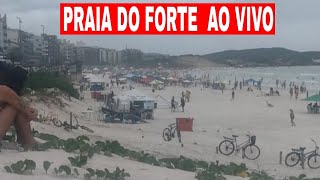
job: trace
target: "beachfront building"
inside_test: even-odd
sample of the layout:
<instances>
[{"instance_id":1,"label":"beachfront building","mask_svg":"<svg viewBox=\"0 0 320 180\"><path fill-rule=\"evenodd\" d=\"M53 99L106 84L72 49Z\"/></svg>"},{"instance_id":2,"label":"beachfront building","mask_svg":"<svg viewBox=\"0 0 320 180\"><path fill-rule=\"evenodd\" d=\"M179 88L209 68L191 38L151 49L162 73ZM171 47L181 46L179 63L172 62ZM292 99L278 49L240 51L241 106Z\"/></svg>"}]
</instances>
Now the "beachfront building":
<instances>
[{"instance_id":1,"label":"beachfront building","mask_svg":"<svg viewBox=\"0 0 320 180\"><path fill-rule=\"evenodd\" d=\"M44 53L44 61L50 65L59 65L61 62L60 53L60 49L59 40L58 40L56 35L52 35L42 34L44 47L43 51L47 53Z\"/></svg>"},{"instance_id":2,"label":"beachfront building","mask_svg":"<svg viewBox=\"0 0 320 180\"><path fill-rule=\"evenodd\" d=\"M19 50L22 54L23 60L25 60L29 59L33 57L33 45L32 38L34 35L30 33L22 31L18 29L14 29L8 28L7 30L8 52L13 49L19 49Z\"/></svg>"},{"instance_id":3,"label":"beachfront building","mask_svg":"<svg viewBox=\"0 0 320 180\"><path fill-rule=\"evenodd\" d=\"M72 62L76 60L76 48L75 44L72 43L68 40L62 39L64 40L60 40L60 53L62 60L64 63L68 63Z\"/></svg>"},{"instance_id":4,"label":"beachfront building","mask_svg":"<svg viewBox=\"0 0 320 180\"><path fill-rule=\"evenodd\" d=\"M122 51L122 61L127 63L134 64L136 62L138 62L142 60L143 58L143 52L141 50L135 49L126 49Z\"/></svg>"},{"instance_id":5,"label":"beachfront building","mask_svg":"<svg viewBox=\"0 0 320 180\"><path fill-rule=\"evenodd\" d=\"M77 47L77 55L76 53L77 60L83 62L84 65L90 65L88 66L96 65L100 64L99 55L99 50L100 48L95 47L83 46L81 47Z\"/></svg>"},{"instance_id":6,"label":"beachfront building","mask_svg":"<svg viewBox=\"0 0 320 180\"><path fill-rule=\"evenodd\" d=\"M122 52L120 51L118 51L114 49L107 49L107 60L108 64L113 65L117 65L121 63L122 61Z\"/></svg>"},{"instance_id":7,"label":"beachfront building","mask_svg":"<svg viewBox=\"0 0 320 180\"><path fill-rule=\"evenodd\" d=\"M2 55L6 53L7 49L7 19L5 14L2 18L1 13L0 15L0 56L2 53Z\"/></svg>"}]
</instances>

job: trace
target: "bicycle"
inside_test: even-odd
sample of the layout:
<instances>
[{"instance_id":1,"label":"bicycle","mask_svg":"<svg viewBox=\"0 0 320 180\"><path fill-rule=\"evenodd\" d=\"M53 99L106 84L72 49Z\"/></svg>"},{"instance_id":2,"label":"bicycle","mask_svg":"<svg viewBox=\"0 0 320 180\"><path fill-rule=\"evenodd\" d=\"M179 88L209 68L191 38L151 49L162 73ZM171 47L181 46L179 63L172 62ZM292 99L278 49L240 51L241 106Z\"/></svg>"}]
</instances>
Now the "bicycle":
<instances>
[{"instance_id":1,"label":"bicycle","mask_svg":"<svg viewBox=\"0 0 320 180\"><path fill-rule=\"evenodd\" d=\"M163 132L163 139L166 141L170 141L175 138L175 134L177 129L176 127L176 123L172 123L174 124L170 124L168 127L170 128L165 128Z\"/></svg>"},{"instance_id":2,"label":"bicycle","mask_svg":"<svg viewBox=\"0 0 320 180\"><path fill-rule=\"evenodd\" d=\"M254 160L258 158L260 155L260 150L258 146L256 144L255 146L256 140L256 136L251 136L250 133L247 135L248 139L248 140L240 144L237 143L237 135L232 135L233 138L230 138L223 136L225 140L222 141L219 145L219 150L221 154L226 155L231 155L235 150L236 152L236 154L240 152L240 150L242 150L243 156L248 159L250 160Z\"/></svg>"},{"instance_id":3,"label":"bicycle","mask_svg":"<svg viewBox=\"0 0 320 180\"><path fill-rule=\"evenodd\" d=\"M174 112L179 111L179 103L178 102L174 102L174 107L171 107L171 112Z\"/></svg>"},{"instance_id":4,"label":"bicycle","mask_svg":"<svg viewBox=\"0 0 320 180\"><path fill-rule=\"evenodd\" d=\"M301 147L298 149L292 149L292 152L288 153L285 159L285 163L288 167L292 167L296 166L301 160L301 164L303 167L305 160L308 160L308 166L313 169L317 169L320 168L320 156L318 153L319 147L318 147L316 142L312 139L310 140L313 141L315 145L315 149L312 151L305 153L304 152L306 148L305 147ZM311 163L319 163L317 164L319 165L315 166ZM290 162L291 160L292 162L292 163Z\"/></svg>"},{"instance_id":5,"label":"bicycle","mask_svg":"<svg viewBox=\"0 0 320 180\"><path fill-rule=\"evenodd\" d=\"M73 119L76 121L76 125L74 126L67 123L67 122L66 120L63 124L65 130L67 131L71 131L73 129L78 129L80 128L89 132L91 133L95 132L93 130L85 126L81 125L80 126L77 118L77 116L73 116L75 117Z\"/></svg>"},{"instance_id":6,"label":"bicycle","mask_svg":"<svg viewBox=\"0 0 320 180\"><path fill-rule=\"evenodd\" d=\"M52 122L56 127L62 127L63 124L62 123L58 118L59 117L52 115L50 112L50 114L46 116L41 114L40 113L36 120L37 121L41 123L46 123L50 122L48 123Z\"/></svg>"}]
</instances>

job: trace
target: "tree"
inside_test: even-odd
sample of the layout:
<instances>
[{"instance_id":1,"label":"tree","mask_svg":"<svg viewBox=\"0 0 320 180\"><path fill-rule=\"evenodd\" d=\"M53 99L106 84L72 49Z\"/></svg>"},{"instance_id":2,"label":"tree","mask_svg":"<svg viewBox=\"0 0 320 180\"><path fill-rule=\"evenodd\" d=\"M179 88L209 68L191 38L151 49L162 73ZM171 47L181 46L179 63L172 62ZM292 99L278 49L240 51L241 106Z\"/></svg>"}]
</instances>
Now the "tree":
<instances>
[{"instance_id":1,"label":"tree","mask_svg":"<svg viewBox=\"0 0 320 180\"><path fill-rule=\"evenodd\" d=\"M8 54L7 53L8 58L12 61L13 65L15 62L21 62L23 58L23 54L20 48L17 47L9 49Z\"/></svg>"}]
</instances>

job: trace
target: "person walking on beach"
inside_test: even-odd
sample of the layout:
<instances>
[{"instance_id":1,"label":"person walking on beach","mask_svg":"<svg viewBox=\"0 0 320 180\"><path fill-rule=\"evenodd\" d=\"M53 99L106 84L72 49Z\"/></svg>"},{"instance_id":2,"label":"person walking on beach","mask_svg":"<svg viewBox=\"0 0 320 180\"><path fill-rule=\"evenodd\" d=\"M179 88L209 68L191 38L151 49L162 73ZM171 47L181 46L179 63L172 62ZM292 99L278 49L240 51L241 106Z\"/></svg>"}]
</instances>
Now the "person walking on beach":
<instances>
[{"instance_id":1,"label":"person walking on beach","mask_svg":"<svg viewBox=\"0 0 320 180\"><path fill-rule=\"evenodd\" d=\"M184 112L185 102L185 101L183 97L181 97L181 105L180 105L182 108L182 112Z\"/></svg>"},{"instance_id":2,"label":"person walking on beach","mask_svg":"<svg viewBox=\"0 0 320 180\"><path fill-rule=\"evenodd\" d=\"M171 100L171 111L174 111L176 109L175 104L176 103L174 99L174 95Z\"/></svg>"},{"instance_id":3,"label":"person walking on beach","mask_svg":"<svg viewBox=\"0 0 320 180\"><path fill-rule=\"evenodd\" d=\"M232 94L232 99L233 101L235 97L235 93L233 89Z\"/></svg>"},{"instance_id":4,"label":"person walking on beach","mask_svg":"<svg viewBox=\"0 0 320 180\"><path fill-rule=\"evenodd\" d=\"M295 119L294 113L292 109L290 109L290 113L291 125L293 127L297 125L294 123L294 117Z\"/></svg>"},{"instance_id":5,"label":"person walking on beach","mask_svg":"<svg viewBox=\"0 0 320 180\"><path fill-rule=\"evenodd\" d=\"M293 94L293 88L291 86L290 91L290 98L292 98Z\"/></svg>"}]
</instances>

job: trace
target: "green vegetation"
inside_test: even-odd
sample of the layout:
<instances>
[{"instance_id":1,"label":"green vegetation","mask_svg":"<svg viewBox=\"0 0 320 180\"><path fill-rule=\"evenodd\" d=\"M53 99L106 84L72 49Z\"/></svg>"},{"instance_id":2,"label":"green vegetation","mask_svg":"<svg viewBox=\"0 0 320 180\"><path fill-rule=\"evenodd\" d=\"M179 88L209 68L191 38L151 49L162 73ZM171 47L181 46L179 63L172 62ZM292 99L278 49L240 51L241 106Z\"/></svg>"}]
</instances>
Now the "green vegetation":
<instances>
[{"instance_id":1,"label":"green vegetation","mask_svg":"<svg viewBox=\"0 0 320 180\"><path fill-rule=\"evenodd\" d=\"M43 90L49 88L56 88L64 92L73 97L78 99L79 97L79 93L73 86L66 76L62 75L57 72L32 72L30 75L26 84L26 88L29 88L33 90Z\"/></svg>"},{"instance_id":2,"label":"green vegetation","mask_svg":"<svg viewBox=\"0 0 320 180\"><path fill-rule=\"evenodd\" d=\"M33 169L34 171L36 167L36 163L32 160L29 160L27 159L23 161L19 161L10 165L11 166L5 166L4 169L9 173L22 174L28 171L30 171L32 174Z\"/></svg>"},{"instance_id":3,"label":"green vegetation","mask_svg":"<svg viewBox=\"0 0 320 180\"><path fill-rule=\"evenodd\" d=\"M69 153L76 153L80 155L68 158L72 166L80 168L87 165L88 160L92 158L96 154L111 156L114 154L133 160L155 166L165 167L172 169L179 169L184 171L195 172L197 180L225 180L225 175L248 177L252 180L273 180L275 179L263 171L259 172L250 172L245 164L241 163L240 165L233 163L226 165L220 165L218 161L214 163L210 163L203 161L194 160L181 156L177 158L169 158L157 159L152 155L142 151L140 152L130 150L125 148L117 141L97 141L93 144L89 144L90 140L87 136L79 136L75 139L71 138L64 140L50 134L37 133L36 136L46 142L40 145L41 150L56 149L62 149ZM106 169L102 170L89 168L86 168L87 172L83 175L85 179L96 179L119 180L123 180L127 177L131 177L124 169L120 170L117 166L116 171L112 172ZM31 172L36 168L36 164L31 160L26 160L24 161L19 161L9 166L5 166L4 169L9 173L23 174L25 171L30 170ZM77 168L73 169L67 165L63 165L53 169L56 175L64 175L68 176L74 173L73 175L80 176ZM309 179L303 174L298 177L291 177L287 180L320 180L319 178ZM53 162L46 161L42 164L46 174Z\"/></svg>"},{"instance_id":4,"label":"green vegetation","mask_svg":"<svg viewBox=\"0 0 320 180\"><path fill-rule=\"evenodd\" d=\"M223 64L232 65L246 65L253 66L258 65L279 66L283 65L287 66L302 65L312 65L313 63L312 59L320 59L320 52L302 52L294 51L283 48L261 48L257 49L235 50L231 50L214 53L209 54L202 56L211 61Z\"/></svg>"},{"instance_id":5,"label":"green vegetation","mask_svg":"<svg viewBox=\"0 0 320 180\"><path fill-rule=\"evenodd\" d=\"M115 171L111 172L107 169L101 170L98 169L94 170L91 168L87 168L87 172L89 173L84 174L84 178L87 179L91 179L95 177L96 177L96 179L114 180L123 180L127 177L130 177L130 174L126 172L125 173L125 169L120 170L120 169L118 166Z\"/></svg>"},{"instance_id":6,"label":"green vegetation","mask_svg":"<svg viewBox=\"0 0 320 180\"><path fill-rule=\"evenodd\" d=\"M50 167L53 163L54 162L44 161L43 163L43 167L45 170L47 175L47 172Z\"/></svg>"}]
</instances>

